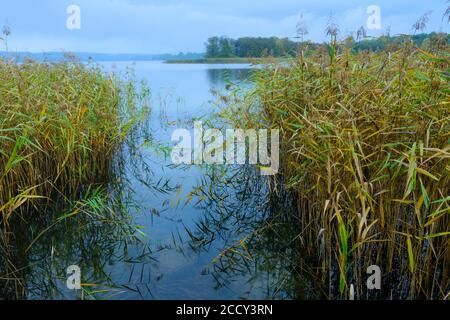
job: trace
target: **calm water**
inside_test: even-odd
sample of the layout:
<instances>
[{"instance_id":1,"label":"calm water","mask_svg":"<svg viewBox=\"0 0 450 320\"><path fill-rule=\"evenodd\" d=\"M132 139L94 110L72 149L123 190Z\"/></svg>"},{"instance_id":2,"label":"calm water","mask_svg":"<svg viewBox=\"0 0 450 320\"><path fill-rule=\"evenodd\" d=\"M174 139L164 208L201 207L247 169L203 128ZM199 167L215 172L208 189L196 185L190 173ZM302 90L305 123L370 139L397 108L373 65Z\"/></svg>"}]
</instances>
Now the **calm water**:
<instances>
[{"instance_id":1,"label":"calm water","mask_svg":"<svg viewBox=\"0 0 450 320\"><path fill-rule=\"evenodd\" d=\"M131 217L139 242L131 241L121 234L121 226L103 221L91 222L91 217L80 217L51 228L58 212L13 232L18 235L7 250L3 247L4 264L12 266L0 274L1 281L0 298L59 299L95 298L100 299L238 299L295 298L310 285L299 276L294 276L294 262L297 258L290 248L296 243L284 243L280 235L295 231L295 224L286 220L277 222L275 227L268 222L282 210L286 204L268 195L268 181L258 176L253 167L202 168L198 167L174 167L161 150L161 146L171 146L170 137L176 127L192 129L192 119L200 119L218 110L216 93L232 90L238 86L245 88L252 85L248 80L252 71L249 65L172 65L159 62L120 63L104 63L103 68L122 74L133 68L136 79L145 79L151 90L151 113L145 125L146 133L136 137L116 166L122 170L122 176L117 179L120 191L116 195ZM67 289L65 269L74 263L82 268L83 292L74 292Z\"/></svg>"}]
</instances>

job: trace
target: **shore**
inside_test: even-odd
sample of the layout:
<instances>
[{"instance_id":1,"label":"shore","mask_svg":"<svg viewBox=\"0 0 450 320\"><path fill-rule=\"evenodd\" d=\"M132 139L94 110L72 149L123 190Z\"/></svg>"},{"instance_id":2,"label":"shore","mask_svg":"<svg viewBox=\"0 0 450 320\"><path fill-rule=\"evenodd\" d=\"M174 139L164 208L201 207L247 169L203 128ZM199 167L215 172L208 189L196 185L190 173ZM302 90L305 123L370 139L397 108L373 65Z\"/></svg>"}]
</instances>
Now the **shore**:
<instances>
[{"instance_id":1,"label":"shore","mask_svg":"<svg viewBox=\"0 0 450 320\"><path fill-rule=\"evenodd\" d=\"M257 58L205 58L203 59L188 59L172 60L168 60L163 63L172 64L255 64L260 63L265 59Z\"/></svg>"}]
</instances>

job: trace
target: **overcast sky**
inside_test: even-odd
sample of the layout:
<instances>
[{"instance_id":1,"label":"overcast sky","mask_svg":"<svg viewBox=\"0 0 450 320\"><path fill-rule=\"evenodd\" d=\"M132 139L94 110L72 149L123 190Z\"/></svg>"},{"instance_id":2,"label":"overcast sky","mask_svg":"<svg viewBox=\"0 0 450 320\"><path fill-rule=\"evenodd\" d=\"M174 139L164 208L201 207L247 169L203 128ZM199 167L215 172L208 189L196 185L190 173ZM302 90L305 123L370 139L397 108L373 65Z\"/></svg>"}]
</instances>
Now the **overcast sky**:
<instances>
[{"instance_id":1,"label":"overcast sky","mask_svg":"<svg viewBox=\"0 0 450 320\"><path fill-rule=\"evenodd\" d=\"M325 41L324 30L330 15L334 15L343 36L365 25L368 17L367 6L376 5L381 9L381 30L368 30L368 35L373 36L383 34L389 25L392 34L411 33L411 26L425 12L432 11L426 32L437 31L448 31L450 24L441 17L450 4L445 0L258 0L64 0L0 0L0 25L7 23L11 26L12 32L9 41L9 50L14 51L29 51L33 52L56 51L111 53L175 53L181 51L204 52L204 41L210 36L223 35L232 37L251 36L267 36L292 37L296 35L296 26L302 12L310 33L305 38L316 41ZM66 12L68 5L78 5L81 10L81 30L69 30L65 24L69 16Z\"/></svg>"}]
</instances>

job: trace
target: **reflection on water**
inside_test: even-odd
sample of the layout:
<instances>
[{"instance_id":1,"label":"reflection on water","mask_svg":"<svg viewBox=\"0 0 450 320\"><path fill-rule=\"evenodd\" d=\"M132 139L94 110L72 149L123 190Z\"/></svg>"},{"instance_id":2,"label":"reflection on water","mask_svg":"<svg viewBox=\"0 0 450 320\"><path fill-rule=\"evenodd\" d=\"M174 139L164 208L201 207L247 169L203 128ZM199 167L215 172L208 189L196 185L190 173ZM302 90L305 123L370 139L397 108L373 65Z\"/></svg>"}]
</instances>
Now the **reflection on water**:
<instances>
[{"instance_id":1,"label":"reflection on water","mask_svg":"<svg viewBox=\"0 0 450 320\"><path fill-rule=\"evenodd\" d=\"M136 205L133 200L132 180L127 177L127 171L135 172L134 179L144 181L153 188L158 188L158 183L152 182L151 171L143 160L141 153L137 152L136 146L141 136L147 134L140 127L138 132L132 132L119 152L103 172L98 172L96 177L77 192L76 196L67 199L65 195L56 195L44 212L31 208L23 212L18 212L8 226L2 226L0 244L0 299L84 299L99 297L112 298L133 289L123 285L133 283L132 273L127 271L139 267L144 268L147 263L153 259L149 245L143 241L140 235L139 227L135 225L132 208ZM67 278L66 269L73 264L79 266L82 271L83 290L77 292L68 290L66 283ZM157 192L171 192L170 186L167 184ZM123 275L131 277L125 283Z\"/></svg>"},{"instance_id":2,"label":"reflection on water","mask_svg":"<svg viewBox=\"0 0 450 320\"><path fill-rule=\"evenodd\" d=\"M230 84L234 84L236 81L239 82L250 78L253 72L253 69L208 69L207 72L209 82L212 87L221 88L225 85L226 88L228 88Z\"/></svg>"},{"instance_id":3,"label":"reflection on water","mask_svg":"<svg viewBox=\"0 0 450 320\"><path fill-rule=\"evenodd\" d=\"M260 293L260 297L271 299L309 299L322 297L321 288L316 286L319 281L315 281L313 272L306 267L312 262L306 257L299 254L302 240L299 236L299 222L294 220L296 215L292 215L293 205L273 177L260 177L253 166L236 166L221 170L212 168L205 173L199 188L195 190L195 195L200 201L205 214L197 223L196 227L189 232L191 247L197 250L210 250L211 244L217 241L224 244L223 249L210 265L208 271L215 279L218 287L228 287L235 282L246 281L251 284L252 291Z\"/></svg>"},{"instance_id":4,"label":"reflection on water","mask_svg":"<svg viewBox=\"0 0 450 320\"><path fill-rule=\"evenodd\" d=\"M268 192L275 184L267 178L261 178L252 166L224 167L173 167L168 156L171 133L178 127L192 127L192 120L211 114L217 91L230 90L237 85L247 87L251 69L240 65L168 65L152 62L138 62L134 67L136 77L147 80L152 92L152 113L142 127L132 132L114 162L112 171L103 179L85 187L79 200L70 202L62 197L45 213L22 216L1 231L0 284L0 298L19 299L101 298L130 299L188 299L291 298L312 297L311 292L321 293L320 288L315 288L311 271L298 262L307 259L291 249L298 245L288 241L302 242L301 238L285 234L298 234L297 224L287 213L291 206L283 195L277 196ZM80 265L82 272L83 290L78 292L66 289L66 268L71 265ZM114 64L105 64L105 69L121 73L131 64L121 62Z\"/></svg>"}]
</instances>

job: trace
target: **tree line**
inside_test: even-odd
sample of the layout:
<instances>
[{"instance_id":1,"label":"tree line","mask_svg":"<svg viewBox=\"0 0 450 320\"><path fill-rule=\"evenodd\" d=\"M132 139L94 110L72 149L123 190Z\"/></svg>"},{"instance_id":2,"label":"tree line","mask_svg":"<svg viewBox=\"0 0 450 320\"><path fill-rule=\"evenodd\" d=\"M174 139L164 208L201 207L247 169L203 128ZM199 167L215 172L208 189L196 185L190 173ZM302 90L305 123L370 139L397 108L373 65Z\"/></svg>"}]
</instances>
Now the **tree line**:
<instances>
[{"instance_id":1,"label":"tree line","mask_svg":"<svg viewBox=\"0 0 450 320\"><path fill-rule=\"evenodd\" d=\"M221 58L242 57L244 58L253 57L257 58L269 56L277 57L288 56L295 56L298 44L297 43L286 38L270 37L245 37L237 39L233 39L228 37L223 36L221 37L212 37L207 40L206 45L206 58Z\"/></svg>"},{"instance_id":2,"label":"tree line","mask_svg":"<svg viewBox=\"0 0 450 320\"><path fill-rule=\"evenodd\" d=\"M208 39L205 44L206 48L206 58L231 58L235 57L250 58L258 58L270 56L277 57L296 56L299 48L305 46L311 52L322 46L328 47L330 45L326 43L321 44L317 43L293 41L288 38L268 37L245 37L237 39L233 39L225 36L219 37L215 36ZM351 47L353 51L373 51L375 52L383 50L391 46L396 46L407 40L412 42L419 47L426 47L433 44L445 44L449 42L449 37L447 33L437 33L433 32L428 34L424 33L411 36L402 35L400 36L393 36L385 35L378 38L372 38L366 37L357 41L353 36L347 37L343 42L344 45Z\"/></svg>"},{"instance_id":3,"label":"tree line","mask_svg":"<svg viewBox=\"0 0 450 320\"><path fill-rule=\"evenodd\" d=\"M405 41L412 41L415 46L427 49L431 46L436 47L445 47L450 41L449 35L446 33L440 33L432 32L430 33L425 33L417 34L410 36L406 35L394 36L385 35L377 38L370 38L359 41L352 44L352 49L357 52L362 51L371 51L376 52L381 51L391 46L396 46L400 44Z\"/></svg>"}]
</instances>

